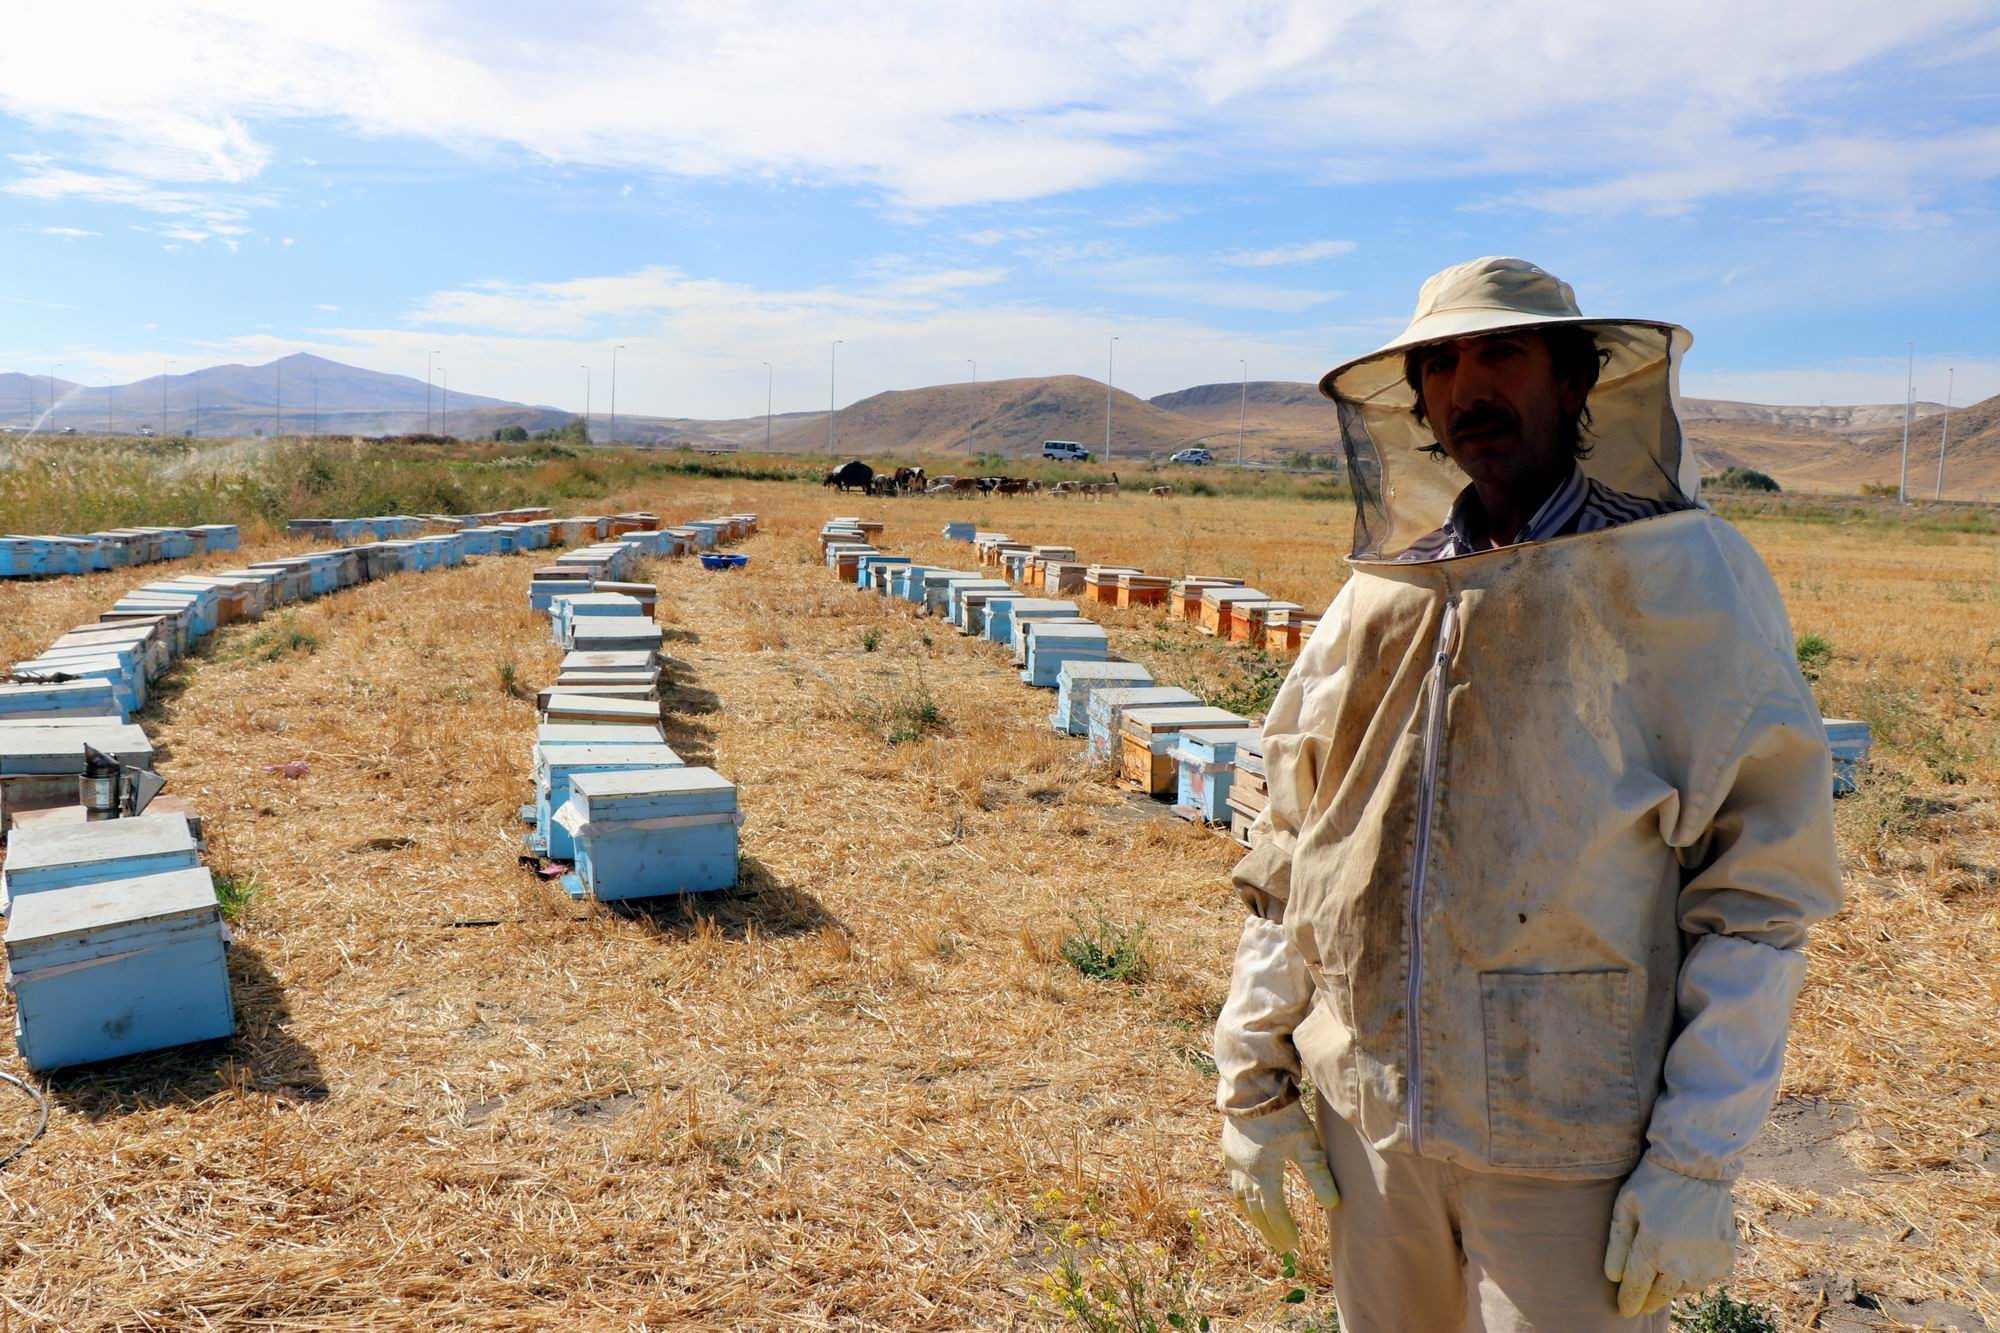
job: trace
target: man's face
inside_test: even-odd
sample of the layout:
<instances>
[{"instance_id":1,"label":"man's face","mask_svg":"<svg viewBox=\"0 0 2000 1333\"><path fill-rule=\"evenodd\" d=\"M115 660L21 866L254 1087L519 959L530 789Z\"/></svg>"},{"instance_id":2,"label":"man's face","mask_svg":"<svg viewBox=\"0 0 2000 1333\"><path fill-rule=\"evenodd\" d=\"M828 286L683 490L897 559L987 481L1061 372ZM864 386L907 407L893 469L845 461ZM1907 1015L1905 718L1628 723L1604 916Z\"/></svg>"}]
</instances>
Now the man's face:
<instances>
[{"instance_id":1,"label":"man's face","mask_svg":"<svg viewBox=\"0 0 2000 1333\"><path fill-rule=\"evenodd\" d=\"M1474 481L1503 486L1513 481L1544 477L1566 465L1561 425L1582 408L1585 391L1574 383L1557 380L1547 342L1531 330L1467 337L1423 349L1418 359L1425 415L1445 453Z\"/></svg>"}]
</instances>

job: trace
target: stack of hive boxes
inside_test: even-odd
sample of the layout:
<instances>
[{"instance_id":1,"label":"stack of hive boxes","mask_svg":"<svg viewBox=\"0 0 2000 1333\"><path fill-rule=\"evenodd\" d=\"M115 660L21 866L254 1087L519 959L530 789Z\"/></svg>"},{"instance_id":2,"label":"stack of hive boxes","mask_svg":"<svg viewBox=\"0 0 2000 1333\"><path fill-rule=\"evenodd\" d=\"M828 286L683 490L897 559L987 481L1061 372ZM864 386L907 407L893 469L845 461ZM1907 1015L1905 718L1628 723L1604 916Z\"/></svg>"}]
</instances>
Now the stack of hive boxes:
<instances>
[{"instance_id":1,"label":"stack of hive boxes","mask_svg":"<svg viewBox=\"0 0 2000 1333\"><path fill-rule=\"evenodd\" d=\"M53 1069L229 1035L235 1030L225 953L228 937L210 872L199 864L197 842L187 819L180 814L148 814L90 823L48 817L17 826L10 837L4 873L0 871L8 912L5 947L18 1050L31 1070Z\"/></svg>"},{"instance_id":2,"label":"stack of hive boxes","mask_svg":"<svg viewBox=\"0 0 2000 1333\"><path fill-rule=\"evenodd\" d=\"M235 525L214 524L182 528L123 528L86 534L53 536L0 535L0 578L43 578L82 574L153 562L182 559L201 554L239 549L240 537Z\"/></svg>"},{"instance_id":3,"label":"stack of hive boxes","mask_svg":"<svg viewBox=\"0 0 2000 1333\"><path fill-rule=\"evenodd\" d=\"M525 841L531 853L552 863L569 863L561 885L573 897L612 901L720 890L737 884L740 812L735 786L709 768L688 766L665 741L659 697L661 632L653 622L658 590L627 578L641 556L691 552L755 532L756 515L738 514L662 530L651 516L622 516L613 539L564 554L556 566L538 570L530 585L530 605L549 614L555 641L566 650L556 682L538 695L540 717L534 751L535 803L522 812L534 825ZM622 523L640 517L653 520L650 528Z\"/></svg>"}]
</instances>

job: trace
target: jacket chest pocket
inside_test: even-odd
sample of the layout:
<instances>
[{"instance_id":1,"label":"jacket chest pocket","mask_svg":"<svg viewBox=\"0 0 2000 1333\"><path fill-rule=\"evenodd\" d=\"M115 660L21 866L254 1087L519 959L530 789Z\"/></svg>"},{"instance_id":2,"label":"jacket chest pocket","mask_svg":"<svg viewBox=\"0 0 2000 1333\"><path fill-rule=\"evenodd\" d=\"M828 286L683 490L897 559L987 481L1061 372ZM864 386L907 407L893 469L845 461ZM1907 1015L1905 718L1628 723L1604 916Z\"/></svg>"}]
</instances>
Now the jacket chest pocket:
<instances>
[{"instance_id":1,"label":"jacket chest pocket","mask_svg":"<svg viewBox=\"0 0 2000 1333\"><path fill-rule=\"evenodd\" d=\"M1483 973L1480 977L1484 1028L1489 1162L1496 1167L1543 1169L1626 1166L1639 1154L1644 1127L1635 1081L1631 1031L1631 974L1620 970L1539 974Z\"/></svg>"}]
</instances>

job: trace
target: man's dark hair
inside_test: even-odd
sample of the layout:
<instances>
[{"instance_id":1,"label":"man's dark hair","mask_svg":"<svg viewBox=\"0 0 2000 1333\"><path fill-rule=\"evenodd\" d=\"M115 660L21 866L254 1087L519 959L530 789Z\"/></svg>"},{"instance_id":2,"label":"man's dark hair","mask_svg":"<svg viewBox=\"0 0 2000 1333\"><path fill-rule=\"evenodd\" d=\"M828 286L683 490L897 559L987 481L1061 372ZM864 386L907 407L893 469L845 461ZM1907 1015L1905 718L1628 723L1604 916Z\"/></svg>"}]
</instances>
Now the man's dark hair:
<instances>
[{"instance_id":1,"label":"man's dark hair","mask_svg":"<svg viewBox=\"0 0 2000 1333\"><path fill-rule=\"evenodd\" d=\"M1587 458L1591 450L1582 437L1591 422L1588 398L1610 353L1598 347L1589 330L1578 325L1555 325L1525 332L1539 332L1549 350L1554 376L1560 381L1582 385L1586 401L1576 414L1564 417L1560 427L1563 443L1575 459ZM1428 347L1420 346L1404 352L1404 376L1415 397L1412 414L1419 423L1428 424L1422 389L1422 355ZM1441 445L1434 443L1423 449L1437 459L1445 456Z\"/></svg>"}]
</instances>

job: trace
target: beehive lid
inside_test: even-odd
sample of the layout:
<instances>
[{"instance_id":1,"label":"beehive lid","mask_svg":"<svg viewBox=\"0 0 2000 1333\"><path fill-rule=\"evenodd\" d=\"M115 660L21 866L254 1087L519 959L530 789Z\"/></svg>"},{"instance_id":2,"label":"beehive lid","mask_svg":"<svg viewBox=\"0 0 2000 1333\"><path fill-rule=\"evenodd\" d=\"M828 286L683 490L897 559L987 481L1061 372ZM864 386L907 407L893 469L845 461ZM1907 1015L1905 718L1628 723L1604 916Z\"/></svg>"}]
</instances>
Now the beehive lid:
<instances>
[{"instance_id":1,"label":"beehive lid","mask_svg":"<svg viewBox=\"0 0 2000 1333\"><path fill-rule=\"evenodd\" d=\"M1077 604L1070 600L1022 597L1012 601L1012 613L1017 616L1025 614L1078 614Z\"/></svg>"},{"instance_id":2,"label":"beehive lid","mask_svg":"<svg viewBox=\"0 0 2000 1333\"><path fill-rule=\"evenodd\" d=\"M663 743L663 734L657 722L622 722L606 721L596 723L574 722L543 723L538 725L536 735L537 745L570 744L605 745L634 745Z\"/></svg>"},{"instance_id":3,"label":"beehive lid","mask_svg":"<svg viewBox=\"0 0 2000 1333\"><path fill-rule=\"evenodd\" d=\"M943 586L948 580L956 578L979 578L984 576L965 571L941 568L927 567L923 573L924 586Z\"/></svg>"},{"instance_id":4,"label":"beehive lid","mask_svg":"<svg viewBox=\"0 0 2000 1333\"><path fill-rule=\"evenodd\" d=\"M575 614L643 614L644 608L639 599L622 593L600 592L567 593L564 598Z\"/></svg>"},{"instance_id":5,"label":"beehive lid","mask_svg":"<svg viewBox=\"0 0 2000 1333\"><path fill-rule=\"evenodd\" d=\"M1206 728L1198 727L1183 730L1178 738L1183 745L1193 745L1207 749L1218 759L1229 758L1246 735L1252 734L1247 728Z\"/></svg>"},{"instance_id":6,"label":"beehive lid","mask_svg":"<svg viewBox=\"0 0 2000 1333\"><path fill-rule=\"evenodd\" d=\"M37 719L32 722L0 724L0 775L50 771L47 761L60 761L64 766L53 769L57 772L82 772L86 743L129 765L147 766L154 751L142 728L134 724L109 722L103 719L75 719L85 725L63 725L56 719Z\"/></svg>"},{"instance_id":7,"label":"beehive lid","mask_svg":"<svg viewBox=\"0 0 2000 1333\"><path fill-rule=\"evenodd\" d=\"M1196 728L1254 728L1256 724L1228 710L1205 705L1128 708L1124 711L1122 725L1125 730L1153 734L1184 731Z\"/></svg>"},{"instance_id":8,"label":"beehive lid","mask_svg":"<svg viewBox=\"0 0 2000 1333\"><path fill-rule=\"evenodd\" d=\"M1168 576L1128 572L1121 572L1118 576L1119 585L1127 587L1167 587L1170 583Z\"/></svg>"},{"instance_id":9,"label":"beehive lid","mask_svg":"<svg viewBox=\"0 0 2000 1333\"><path fill-rule=\"evenodd\" d=\"M1086 571L1087 581L1100 582L1115 582L1120 575L1140 575L1144 572L1136 567L1101 565L1090 565Z\"/></svg>"},{"instance_id":10,"label":"beehive lid","mask_svg":"<svg viewBox=\"0 0 2000 1333\"><path fill-rule=\"evenodd\" d=\"M1142 664L1131 662L1099 660L1076 660L1063 664L1062 676L1072 682L1086 680L1103 682L1114 681L1135 681L1152 682L1153 676L1149 669Z\"/></svg>"},{"instance_id":11,"label":"beehive lid","mask_svg":"<svg viewBox=\"0 0 2000 1333\"><path fill-rule=\"evenodd\" d=\"M1205 588L1203 592L1203 603L1217 606L1230 605L1244 601L1269 601L1268 595L1257 589L1237 585Z\"/></svg>"},{"instance_id":12,"label":"beehive lid","mask_svg":"<svg viewBox=\"0 0 2000 1333\"><path fill-rule=\"evenodd\" d=\"M77 824L37 824L18 829L10 840L5 865L8 876L59 866L113 865L134 858L184 852L191 858L196 854L196 844L186 818L178 814L158 814Z\"/></svg>"},{"instance_id":13,"label":"beehive lid","mask_svg":"<svg viewBox=\"0 0 2000 1333\"><path fill-rule=\"evenodd\" d=\"M1200 698L1184 688L1167 686L1144 686L1120 689L1099 689L1091 695L1090 705L1093 712L1111 712L1133 707L1156 706L1192 706L1200 703Z\"/></svg>"},{"instance_id":14,"label":"beehive lid","mask_svg":"<svg viewBox=\"0 0 2000 1333\"><path fill-rule=\"evenodd\" d=\"M657 666L657 654L646 650L601 650L567 653L561 660L559 670L563 672L582 671L648 669Z\"/></svg>"},{"instance_id":15,"label":"beehive lid","mask_svg":"<svg viewBox=\"0 0 2000 1333\"><path fill-rule=\"evenodd\" d=\"M611 696L587 695L559 691L551 695L545 712L553 718L566 719L576 717L657 721L661 715L661 706L657 701Z\"/></svg>"},{"instance_id":16,"label":"beehive lid","mask_svg":"<svg viewBox=\"0 0 2000 1333\"><path fill-rule=\"evenodd\" d=\"M161 873L73 886L64 890L21 895L13 901L4 939L10 953L24 946L43 945L142 924L164 924L179 921L219 921L219 906L210 871L196 867ZM107 945L126 945L129 941L106 940Z\"/></svg>"},{"instance_id":17,"label":"beehive lid","mask_svg":"<svg viewBox=\"0 0 2000 1333\"><path fill-rule=\"evenodd\" d=\"M738 807L736 786L706 766L633 770L577 775L571 779L571 806L580 806L590 822L695 814L713 814L733 811Z\"/></svg>"},{"instance_id":18,"label":"beehive lid","mask_svg":"<svg viewBox=\"0 0 2000 1333\"><path fill-rule=\"evenodd\" d=\"M660 627L641 617L625 616L595 616L578 619L574 624L571 633L572 647L590 652L590 643L595 641L625 643L635 642L657 644L663 640L663 632Z\"/></svg>"},{"instance_id":19,"label":"beehive lid","mask_svg":"<svg viewBox=\"0 0 2000 1333\"><path fill-rule=\"evenodd\" d=\"M1105 631L1093 623L1080 620L1074 621L1060 620L1035 623L1032 630L1032 640L1038 647L1044 644L1061 641L1073 643L1085 642L1101 644L1107 641Z\"/></svg>"},{"instance_id":20,"label":"beehive lid","mask_svg":"<svg viewBox=\"0 0 2000 1333\"><path fill-rule=\"evenodd\" d=\"M538 742L535 748L535 764L538 771L562 768L605 766L672 768L683 764L683 760L666 744L658 742L627 744Z\"/></svg>"}]
</instances>

